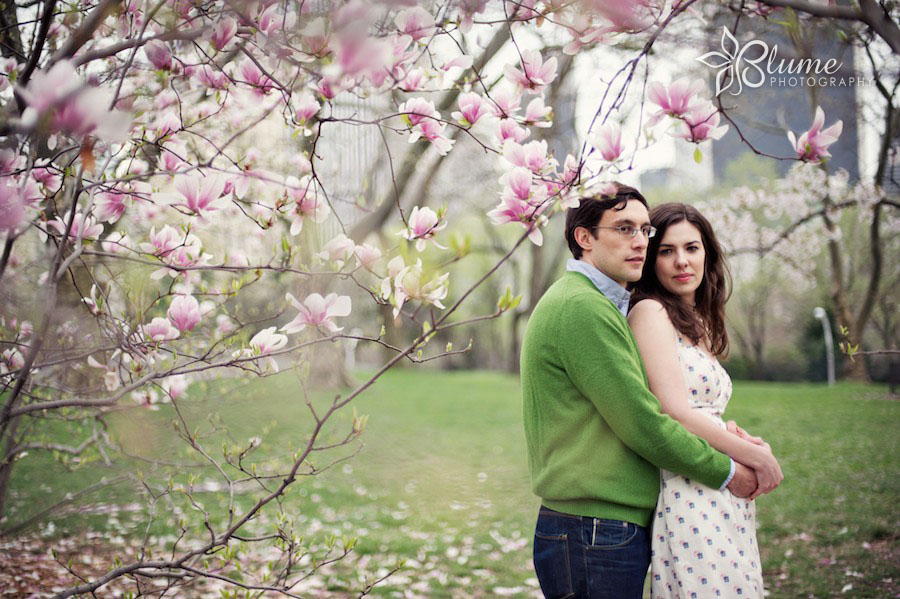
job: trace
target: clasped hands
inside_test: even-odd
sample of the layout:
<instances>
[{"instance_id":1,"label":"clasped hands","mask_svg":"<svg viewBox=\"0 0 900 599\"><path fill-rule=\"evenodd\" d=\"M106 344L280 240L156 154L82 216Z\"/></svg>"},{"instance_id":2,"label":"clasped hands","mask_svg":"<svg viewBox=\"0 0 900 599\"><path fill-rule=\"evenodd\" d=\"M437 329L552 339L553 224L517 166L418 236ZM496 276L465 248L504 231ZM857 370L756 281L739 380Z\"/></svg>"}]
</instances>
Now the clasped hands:
<instances>
[{"instance_id":1,"label":"clasped hands","mask_svg":"<svg viewBox=\"0 0 900 599\"><path fill-rule=\"evenodd\" d=\"M734 476L728 486L729 490L738 497L748 497L752 500L761 495L772 491L782 482L784 477L779 464L772 453L771 448L763 439L749 434L732 420L726 423L727 430L741 438L757 446L759 450L753 459L753 463L744 464L735 461L736 468Z\"/></svg>"}]
</instances>

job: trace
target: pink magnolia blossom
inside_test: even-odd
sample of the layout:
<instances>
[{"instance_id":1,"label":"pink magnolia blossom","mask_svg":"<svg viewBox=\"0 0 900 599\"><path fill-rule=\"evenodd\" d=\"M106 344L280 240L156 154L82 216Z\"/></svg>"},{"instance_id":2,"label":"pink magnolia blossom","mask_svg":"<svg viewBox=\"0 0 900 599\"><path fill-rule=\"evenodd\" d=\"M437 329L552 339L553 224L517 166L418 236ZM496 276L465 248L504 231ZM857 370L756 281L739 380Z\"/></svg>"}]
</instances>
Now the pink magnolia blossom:
<instances>
[{"instance_id":1,"label":"pink magnolia blossom","mask_svg":"<svg viewBox=\"0 0 900 599\"><path fill-rule=\"evenodd\" d=\"M328 51L329 37L324 19L320 17L307 22L300 31L300 35L309 54L316 55L320 55Z\"/></svg>"},{"instance_id":2,"label":"pink magnolia blossom","mask_svg":"<svg viewBox=\"0 0 900 599\"><path fill-rule=\"evenodd\" d=\"M17 348L9 348L0 353L0 375L19 370L23 367L25 362L22 354Z\"/></svg>"},{"instance_id":3,"label":"pink magnolia blossom","mask_svg":"<svg viewBox=\"0 0 900 599\"><path fill-rule=\"evenodd\" d=\"M569 185L575 182L578 178L581 172L581 166L577 158L573 154L568 154L564 163L563 172L561 176L561 180L564 185Z\"/></svg>"},{"instance_id":4,"label":"pink magnolia blossom","mask_svg":"<svg viewBox=\"0 0 900 599\"><path fill-rule=\"evenodd\" d=\"M37 113L41 113L72 96L84 86L83 82L76 73L74 65L70 61L62 60L53 65L48 71L38 70L32 76L27 87L18 90L26 104Z\"/></svg>"},{"instance_id":5,"label":"pink magnolia blossom","mask_svg":"<svg viewBox=\"0 0 900 599\"><path fill-rule=\"evenodd\" d=\"M216 22L211 39L212 46L218 51L223 50L237 32L237 23L233 18L226 16Z\"/></svg>"},{"instance_id":6,"label":"pink magnolia blossom","mask_svg":"<svg viewBox=\"0 0 900 599\"><path fill-rule=\"evenodd\" d=\"M661 110L651 116L647 126L653 125L666 115L677 117L683 116L693 104L699 100L699 94L705 87L705 83L699 79L691 82L686 78L680 78L667 87L657 82L650 83L647 89L647 96L650 101L660 106Z\"/></svg>"},{"instance_id":7,"label":"pink magnolia blossom","mask_svg":"<svg viewBox=\"0 0 900 599\"><path fill-rule=\"evenodd\" d=\"M226 335L237 329L237 326L229 316L225 314L219 314L216 318L216 332L221 335Z\"/></svg>"},{"instance_id":8,"label":"pink magnolia blossom","mask_svg":"<svg viewBox=\"0 0 900 599\"><path fill-rule=\"evenodd\" d=\"M69 239L73 241L77 239L96 239L103 231L103 225L96 223L94 216L89 216L85 217L81 212L77 212L74 216L69 234ZM67 228L66 222L62 217L58 216L53 221L49 221L48 225L56 230L60 235L64 235Z\"/></svg>"},{"instance_id":9,"label":"pink magnolia blossom","mask_svg":"<svg viewBox=\"0 0 900 599\"><path fill-rule=\"evenodd\" d=\"M162 91L155 96L153 100L153 106L157 109L161 111L172 106L179 104L179 97L172 89L167 89Z\"/></svg>"},{"instance_id":10,"label":"pink magnolia blossom","mask_svg":"<svg viewBox=\"0 0 900 599\"><path fill-rule=\"evenodd\" d=\"M330 333L339 332L343 328L338 326L331 320L335 317L347 317L351 311L351 300L349 296L338 296L335 292L323 297L317 293L311 293L301 304L292 294L287 293L286 298L291 305L299 311L293 320L284 326L280 330L288 334L299 332L307 326L324 328Z\"/></svg>"},{"instance_id":11,"label":"pink magnolia blossom","mask_svg":"<svg viewBox=\"0 0 900 599\"><path fill-rule=\"evenodd\" d=\"M436 213L431 208L415 206L410 214L408 221L408 227L400 233L404 238L410 241L416 240L416 250L420 252L424 250L426 245L427 240L431 240L437 248L446 249L433 240L435 234L447 226L447 222L443 220L444 213L443 209Z\"/></svg>"},{"instance_id":12,"label":"pink magnolia blossom","mask_svg":"<svg viewBox=\"0 0 900 599\"><path fill-rule=\"evenodd\" d=\"M727 125L719 126L720 118L718 111L711 102L706 101L694 105L683 115L680 127L672 135L682 138L693 143L700 143L709 139L720 139L728 129Z\"/></svg>"},{"instance_id":13,"label":"pink magnolia blossom","mask_svg":"<svg viewBox=\"0 0 900 599\"><path fill-rule=\"evenodd\" d=\"M799 159L805 162L819 163L832 155L826 149L832 144L837 141L842 131L843 122L839 120L827 128L823 129L825 117L823 109L818 105L812 126L797 139L793 132L789 131L787 135Z\"/></svg>"},{"instance_id":14,"label":"pink magnolia blossom","mask_svg":"<svg viewBox=\"0 0 900 599\"><path fill-rule=\"evenodd\" d=\"M507 89L502 89L491 94L490 98L493 103L496 116L505 119L513 116L519 111L522 92L519 90L514 91Z\"/></svg>"},{"instance_id":15,"label":"pink magnolia blossom","mask_svg":"<svg viewBox=\"0 0 900 599\"><path fill-rule=\"evenodd\" d=\"M429 37L433 34L435 27L435 22L433 16L423 8L417 6L409 9L400 11L397 15L394 20L398 30L403 33L411 36L413 40L417 41L423 38Z\"/></svg>"},{"instance_id":16,"label":"pink magnolia blossom","mask_svg":"<svg viewBox=\"0 0 900 599\"><path fill-rule=\"evenodd\" d=\"M101 246L103 251L108 253L117 254L121 253L126 249L130 247L130 240L126 234L120 231L114 231L101 241Z\"/></svg>"},{"instance_id":17,"label":"pink magnolia blossom","mask_svg":"<svg viewBox=\"0 0 900 599\"><path fill-rule=\"evenodd\" d=\"M441 309L445 308L441 301L447 296L449 288L449 273L445 273L429 281L425 276L421 260L417 258L417 262L413 265L402 267L393 277L393 292L391 296L391 302L394 307L393 313L396 318L406 301L412 299L421 301ZM395 268L402 265L402 258L398 257L391 261ZM386 286L383 283L382 292L386 288L390 294L390 283ZM394 261L399 258L399 264Z\"/></svg>"},{"instance_id":18,"label":"pink magnolia blossom","mask_svg":"<svg viewBox=\"0 0 900 599\"><path fill-rule=\"evenodd\" d=\"M499 121L498 139L501 145L508 140L512 140L516 143L521 144L524 140L528 138L530 134L530 130L519 125L515 120L506 118Z\"/></svg>"},{"instance_id":19,"label":"pink magnolia blossom","mask_svg":"<svg viewBox=\"0 0 900 599\"><path fill-rule=\"evenodd\" d=\"M423 138L431 142L441 155L445 155L451 150L455 140L450 139L444 135L447 125L444 123L431 119L426 119L414 127L409 139L409 143L415 143L418 139Z\"/></svg>"},{"instance_id":20,"label":"pink magnolia blossom","mask_svg":"<svg viewBox=\"0 0 900 599\"><path fill-rule=\"evenodd\" d=\"M517 69L512 65L506 64L504 71L506 78L521 89L526 89L536 92L542 91L544 87L555 79L557 72L557 60L555 56L544 62L538 50L527 50L522 53L522 70Z\"/></svg>"},{"instance_id":21,"label":"pink magnolia blossom","mask_svg":"<svg viewBox=\"0 0 900 599\"><path fill-rule=\"evenodd\" d=\"M519 223L529 230L528 237L536 246L542 246L543 237L539 227L544 219L539 215L546 205L535 206L528 202L520 200L512 195L503 196L499 205L487 214L495 225L511 223Z\"/></svg>"},{"instance_id":22,"label":"pink magnolia blossom","mask_svg":"<svg viewBox=\"0 0 900 599\"><path fill-rule=\"evenodd\" d=\"M183 374L166 377L161 383L161 386L164 392L173 400L178 400L186 393L189 383L187 376Z\"/></svg>"},{"instance_id":23,"label":"pink magnolia blossom","mask_svg":"<svg viewBox=\"0 0 900 599\"><path fill-rule=\"evenodd\" d=\"M427 118L440 118L440 114L435 108L433 103L420 97L415 97L408 100L399 106L398 112L402 114L404 120L409 126L413 127L417 125Z\"/></svg>"},{"instance_id":24,"label":"pink magnolia blossom","mask_svg":"<svg viewBox=\"0 0 900 599\"><path fill-rule=\"evenodd\" d=\"M319 224L325 221L331 212L327 202L319 197L309 178L305 178L302 182L291 176L287 178L286 185L288 198L294 200L291 212L292 217L290 231L290 235L296 235L300 233L305 219L309 218L314 222Z\"/></svg>"},{"instance_id":25,"label":"pink magnolia blossom","mask_svg":"<svg viewBox=\"0 0 900 599\"><path fill-rule=\"evenodd\" d=\"M158 165L161 170L167 172L174 172L186 165L184 159L187 155L187 150L184 144L176 142L169 142L161 149L158 161Z\"/></svg>"},{"instance_id":26,"label":"pink magnolia blossom","mask_svg":"<svg viewBox=\"0 0 900 599\"><path fill-rule=\"evenodd\" d=\"M534 175L529 169L522 167L516 167L502 175L499 181L503 188L501 192L501 196L510 196L522 201L527 201L531 199Z\"/></svg>"},{"instance_id":27,"label":"pink magnolia blossom","mask_svg":"<svg viewBox=\"0 0 900 599\"><path fill-rule=\"evenodd\" d=\"M457 4L459 5L462 19L460 23L460 30L464 33L469 33L474 22L474 16L483 12L487 9L488 0L458 0Z\"/></svg>"},{"instance_id":28,"label":"pink magnolia blossom","mask_svg":"<svg viewBox=\"0 0 900 599\"><path fill-rule=\"evenodd\" d=\"M473 125L481 118L487 114L492 112L487 104L480 95L474 92L461 93L457 101L461 111L454 111L450 116L465 126Z\"/></svg>"},{"instance_id":29,"label":"pink magnolia blossom","mask_svg":"<svg viewBox=\"0 0 900 599\"><path fill-rule=\"evenodd\" d=\"M166 265L183 269L206 264L211 256L202 252L202 243L198 237L191 233L183 234L166 224L160 231L156 232L155 227L151 228L150 237L150 243L142 243L140 247L141 251L156 256ZM173 278L179 275L179 271L173 268L161 268L151 274L151 279L159 279L167 274Z\"/></svg>"},{"instance_id":30,"label":"pink magnolia blossom","mask_svg":"<svg viewBox=\"0 0 900 599\"><path fill-rule=\"evenodd\" d=\"M182 126L181 120L176 112L172 110L167 110L158 116L154 121L151 127L158 139L165 138L181 130Z\"/></svg>"},{"instance_id":31,"label":"pink magnolia blossom","mask_svg":"<svg viewBox=\"0 0 900 599\"><path fill-rule=\"evenodd\" d=\"M167 224L158 233L154 227L152 227L149 235L150 243L145 243L141 244L142 251L160 257L167 255L183 243L183 236L175 229Z\"/></svg>"},{"instance_id":32,"label":"pink magnolia blossom","mask_svg":"<svg viewBox=\"0 0 900 599\"><path fill-rule=\"evenodd\" d=\"M598 43L606 42L615 29L614 27L596 23L598 19L592 18L590 14L584 11L574 11L565 13L565 18L561 21L573 39L564 46L563 52L568 55L575 55L581 48Z\"/></svg>"},{"instance_id":33,"label":"pink magnolia blossom","mask_svg":"<svg viewBox=\"0 0 900 599\"><path fill-rule=\"evenodd\" d=\"M288 340L287 336L276 332L277 327L271 326L258 332L249 342L250 347L239 350L233 353L233 358L255 358L267 356L273 352L282 348L287 344ZM274 358L270 357L266 360L267 368L271 368L274 372L278 372L278 366Z\"/></svg>"},{"instance_id":34,"label":"pink magnolia blossom","mask_svg":"<svg viewBox=\"0 0 900 599\"><path fill-rule=\"evenodd\" d=\"M3 177L0 180L0 232L14 232L25 224L27 215L26 210L26 204L21 192L20 185L13 179L9 177Z\"/></svg>"},{"instance_id":35,"label":"pink magnolia blossom","mask_svg":"<svg viewBox=\"0 0 900 599\"><path fill-rule=\"evenodd\" d=\"M595 10L609 21L615 31L641 31L651 26L655 21L653 13L654 0L591 0L590 4Z\"/></svg>"},{"instance_id":36,"label":"pink magnolia blossom","mask_svg":"<svg viewBox=\"0 0 900 599\"><path fill-rule=\"evenodd\" d=\"M158 411L161 407L157 404L164 403L169 403L171 399L166 395L161 398L156 390L150 387L146 387L135 391L130 394L133 401L137 404L151 411Z\"/></svg>"},{"instance_id":37,"label":"pink magnolia blossom","mask_svg":"<svg viewBox=\"0 0 900 599\"><path fill-rule=\"evenodd\" d=\"M299 95L298 101L295 106L295 112L296 118L300 123L302 125L306 125L319 111L321 106L309 92L304 92Z\"/></svg>"},{"instance_id":38,"label":"pink magnolia blossom","mask_svg":"<svg viewBox=\"0 0 900 599\"><path fill-rule=\"evenodd\" d=\"M265 95L271 92L274 87L272 80L265 76L257 65L249 57L240 64L240 72L245 82L254 88L253 93L257 95Z\"/></svg>"},{"instance_id":39,"label":"pink magnolia blossom","mask_svg":"<svg viewBox=\"0 0 900 599\"><path fill-rule=\"evenodd\" d=\"M346 75L352 78L364 77L368 78L371 84L376 87L380 86L391 73L393 65L393 47L389 40L372 38L362 35L345 35L340 37L335 51L336 57L336 64L341 74Z\"/></svg>"},{"instance_id":40,"label":"pink magnolia blossom","mask_svg":"<svg viewBox=\"0 0 900 599\"><path fill-rule=\"evenodd\" d=\"M170 47L164 42L160 40L150 40L143 46L143 50L147 58L155 68L162 70L170 70L172 66L173 55Z\"/></svg>"},{"instance_id":41,"label":"pink magnolia blossom","mask_svg":"<svg viewBox=\"0 0 900 599\"><path fill-rule=\"evenodd\" d=\"M539 141L535 140L524 145L524 146L512 141L507 141L503 150L503 158L513 165L527 168L532 172L539 175L548 173L553 171L557 164L556 160L550 158L547 154L547 141L543 140Z\"/></svg>"},{"instance_id":42,"label":"pink magnolia blossom","mask_svg":"<svg viewBox=\"0 0 900 599\"><path fill-rule=\"evenodd\" d=\"M343 90L342 81L339 79L335 79L328 77L324 77L316 83L314 88L324 99L329 100L334 99L339 92Z\"/></svg>"},{"instance_id":43,"label":"pink magnolia blossom","mask_svg":"<svg viewBox=\"0 0 900 599\"><path fill-rule=\"evenodd\" d=\"M127 207L131 202L131 194L118 190L102 191L96 195L94 199L95 209L95 214L99 221L112 224L118 221L124 213Z\"/></svg>"},{"instance_id":44,"label":"pink magnolia blossom","mask_svg":"<svg viewBox=\"0 0 900 599\"><path fill-rule=\"evenodd\" d=\"M49 167L37 167L32 170L31 175L35 181L43 185L46 190L51 193L55 192L59 189L62 182L62 177Z\"/></svg>"},{"instance_id":45,"label":"pink magnolia blossom","mask_svg":"<svg viewBox=\"0 0 900 599\"><path fill-rule=\"evenodd\" d=\"M194 71L194 78L202 84L211 89L216 90L224 90L229 86L230 82L226 74L218 68L214 68L208 64L203 64Z\"/></svg>"},{"instance_id":46,"label":"pink magnolia blossom","mask_svg":"<svg viewBox=\"0 0 900 599\"><path fill-rule=\"evenodd\" d=\"M342 3L334 12L332 18L333 27L339 31L363 31L376 22L375 9L372 3L358 0Z\"/></svg>"},{"instance_id":47,"label":"pink magnolia blossom","mask_svg":"<svg viewBox=\"0 0 900 599\"><path fill-rule=\"evenodd\" d=\"M621 140L621 130L618 124L610 122L600 127L599 129L591 134L589 142L600 154L605 161L610 162L615 162L625 150Z\"/></svg>"},{"instance_id":48,"label":"pink magnolia blossom","mask_svg":"<svg viewBox=\"0 0 900 599\"><path fill-rule=\"evenodd\" d=\"M545 105L542 97L536 97L530 101L526 108L526 112L524 118L526 124L535 126L541 128L548 128L552 126L552 107Z\"/></svg>"},{"instance_id":49,"label":"pink magnolia blossom","mask_svg":"<svg viewBox=\"0 0 900 599\"><path fill-rule=\"evenodd\" d=\"M506 0L507 7L505 8L510 19L520 20L531 19L539 14L534 9L537 0Z\"/></svg>"},{"instance_id":50,"label":"pink magnolia blossom","mask_svg":"<svg viewBox=\"0 0 900 599\"><path fill-rule=\"evenodd\" d=\"M14 150L10 148L0 149L0 175L8 175L23 168L25 164L25 157Z\"/></svg>"},{"instance_id":51,"label":"pink magnolia blossom","mask_svg":"<svg viewBox=\"0 0 900 599\"><path fill-rule=\"evenodd\" d=\"M260 16L258 22L259 30L268 36L272 36L283 29L290 30L296 22L296 14L292 12L284 13L280 11L281 3L272 3Z\"/></svg>"},{"instance_id":52,"label":"pink magnolia blossom","mask_svg":"<svg viewBox=\"0 0 900 599\"><path fill-rule=\"evenodd\" d=\"M412 92L421 90L424 88L425 78L425 73L421 68L415 67L406 72L402 77L398 88L406 92Z\"/></svg>"},{"instance_id":53,"label":"pink magnolia blossom","mask_svg":"<svg viewBox=\"0 0 900 599\"><path fill-rule=\"evenodd\" d=\"M92 135L108 141L122 141L127 135L130 124L130 116L123 112L107 110L111 100L111 95L108 90L96 88L88 88L57 107L54 117L52 127L74 137L81 137L87 135Z\"/></svg>"},{"instance_id":54,"label":"pink magnolia blossom","mask_svg":"<svg viewBox=\"0 0 900 599\"><path fill-rule=\"evenodd\" d=\"M49 71L37 71L32 77L27 87L18 91L28 106L22 115L22 124L29 127L36 126L41 115L50 114L49 124L51 128L75 137L91 134L105 140L118 141L126 136L130 123L130 118L126 113L108 110L112 98L107 90L86 86L76 73L74 66L69 60L58 61Z\"/></svg>"},{"instance_id":55,"label":"pink magnolia blossom","mask_svg":"<svg viewBox=\"0 0 900 599\"><path fill-rule=\"evenodd\" d=\"M201 215L205 212L218 209L216 202L223 194L225 186L225 179L216 173L205 176L195 175L183 175L176 177L175 186L178 191L183 197L185 201L182 205L197 215Z\"/></svg>"},{"instance_id":56,"label":"pink magnolia blossom","mask_svg":"<svg viewBox=\"0 0 900 599\"><path fill-rule=\"evenodd\" d=\"M96 284L91 285L91 297L84 297L80 299L88 308L94 316L99 315L103 307L104 299L102 295L97 295L99 291Z\"/></svg>"},{"instance_id":57,"label":"pink magnolia blossom","mask_svg":"<svg viewBox=\"0 0 900 599\"><path fill-rule=\"evenodd\" d=\"M108 391L113 391L117 389L121 386L121 379L117 371L117 369L112 363L114 358L111 358L108 364L104 364L100 362L92 356L89 356L87 360L88 365L94 368L104 370L104 385ZM116 352L112 355L115 356Z\"/></svg>"},{"instance_id":58,"label":"pink magnolia blossom","mask_svg":"<svg viewBox=\"0 0 900 599\"><path fill-rule=\"evenodd\" d=\"M167 318L161 317L154 317L151 322L141 327L141 331L144 337L151 341L163 341L175 339L180 335L179 331Z\"/></svg>"},{"instance_id":59,"label":"pink magnolia blossom","mask_svg":"<svg viewBox=\"0 0 900 599\"><path fill-rule=\"evenodd\" d=\"M386 39L389 43L392 50L391 57L391 71L398 80L402 77L402 73L410 67L410 63L416 56L416 52L411 47L413 40L410 35L402 34L390 34Z\"/></svg>"},{"instance_id":60,"label":"pink magnolia blossom","mask_svg":"<svg viewBox=\"0 0 900 599\"><path fill-rule=\"evenodd\" d=\"M314 255L323 260L328 260L337 264L339 268L343 266L344 262L353 255L356 244L344 234L342 233L336 236L325 244L320 252Z\"/></svg>"},{"instance_id":61,"label":"pink magnolia blossom","mask_svg":"<svg viewBox=\"0 0 900 599\"><path fill-rule=\"evenodd\" d=\"M0 58L0 91L3 91L9 87L10 83L10 78L17 69L17 62L15 58L9 57L11 58Z\"/></svg>"},{"instance_id":62,"label":"pink magnolia blossom","mask_svg":"<svg viewBox=\"0 0 900 599\"><path fill-rule=\"evenodd\" d=\"M382 256L382 252L378 248L368 244L359 244L354 249L354 255L359 265L365 269L371 272L374 265Z\"/></svg>"},{"instance_id":63,"label":"pink magnolia blossom","mask_svg":"<svg viewBox=\"0 0 900 599\"><path fill-rule=\"evenodd\" d=\"M173 299L167 312L167 317L175 326L181 332L192 330L200 321L202 317L199 302L191 295L177 295Z\"/></svg>"},{"instance_id":64,"label":"pink magnolia blossom","mask_svg":"<svg viewBox=\"0 0 900 599\"><path fill-rule=\"evenodd\" d=\"M452 68L456 68L469 69L475 61L471 55L459 55L439 66L442 71L448 71Z\"/></svg>"},{"instance_id":65,"label":"pink magnolia blossom","mask_svg":"<svg viewBox=\"0 0 900 599\"><path fill-rule=\"evenodd\" d=\"M147 408L153 411L159 410L159 406L157 405L160 401L158 393L153 389L148 387L143 389L138 390L131 393L131 397L134 402L139 405Z\"/></svg>"},{"instance_id":66,"label":"pink magnolia blossom","mask_svg":"<svg viewBox=\"0 0 900 599\"><path fill-rule=\"evenodd\" d=\"M211 257L209 254L203 253L200 239L195 235L191 234L187 234L183 239L180 244L164 255L160 257L164 263L170 266L180 268L182 273L186 269L193 267L205 265ZM159 279L167 274L174 278L181 273L174 268L162 268L151 274L151 279Z\"/></svg>"}]
</instances>

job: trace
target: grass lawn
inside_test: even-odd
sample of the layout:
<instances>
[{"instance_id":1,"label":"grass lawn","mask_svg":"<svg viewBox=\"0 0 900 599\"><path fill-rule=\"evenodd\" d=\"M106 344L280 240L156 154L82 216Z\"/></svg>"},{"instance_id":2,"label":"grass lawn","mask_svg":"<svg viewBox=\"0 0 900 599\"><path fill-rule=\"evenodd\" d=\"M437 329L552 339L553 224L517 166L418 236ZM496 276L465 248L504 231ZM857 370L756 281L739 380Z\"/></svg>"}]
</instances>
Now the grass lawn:
<instances>
[{"instance_id":1,"label":"grass lawn","mask_svg":"<svg viewBox=\"0 0 900 599\"><path fill-rule=\"evenodd\" d=\"M538 500L531 495L525 460L517 377L487 372L438 372L419 369L392 371L354 402L355 411L369 418L361 443L317 454L313 461L320 469L358 450L357 454L293 485L282 507L314 555L327 551L327 537L359 540L350 558L326 569L306 587L311 594L357 595L360 588L404 559L404 567L372 591L375 597L540 597L530 562L531 538ZM772 494L758 499L759 537L769 598L826 597L896 597L900 592L897 511L900 488L896 463L900 405L883 387L842 384L830 389L821 385L738 383L727 416L770 442L783 467L786 481ZM262 472L302 445L312 422L294 375L286 373L246 385L229 382L208 389L192 388L192 399L181 401L182 412L190 427L208 435L204 444L214 456L221 456L223 442L234 447L257 435L265 440L248 459ZM120 485L83 498L93 510L71 509L39 528L45 537L70 537L91 530L124 545L148 531L144 497L132 486ZM12 521L39 510L44 501L113 473L94 464L67 471L44 455L33 455L21 461L13 475ZM198 461L173 432L171 405L157 412L131 410L111 417L111 435L132 453L158 456L177 463ZM179 468L156 472L147 463L128 461L158 484L189 485L193 479L199 500L215 521L225 516L227 497L216 490L217 479L212 468ZM200 534L202 521L186 499L158 502L148 534L160 543L173 542L178 518ZM349 431L352 412L337 414L325 434L337 441ZM250 492L237 495L238 509L251 503L257 494ZM333 394L315 393L310 399L319 407ZM272 509L258 524L261 531L277 517Z\"/></svg>"}]
</instances>

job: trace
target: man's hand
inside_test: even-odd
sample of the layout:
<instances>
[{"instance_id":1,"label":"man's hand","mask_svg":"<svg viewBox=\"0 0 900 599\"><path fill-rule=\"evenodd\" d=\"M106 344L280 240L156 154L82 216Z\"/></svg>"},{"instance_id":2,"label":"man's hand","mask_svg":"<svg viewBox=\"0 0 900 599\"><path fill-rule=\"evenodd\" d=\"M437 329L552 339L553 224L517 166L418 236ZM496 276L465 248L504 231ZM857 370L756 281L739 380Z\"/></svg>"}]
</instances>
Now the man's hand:
<instances>
[{"instance_id":1,"label":"man's hand","mask_svg":"<svg viewBox=\"0 0 900 599\"><path fill-rule=\"evenodd\" d=\"M736 469L733 477L727 487L735 496L744 498L749 497L757 490L757 479L754 471L738 462L735 462Z\"/></svg>"}]
</instances>

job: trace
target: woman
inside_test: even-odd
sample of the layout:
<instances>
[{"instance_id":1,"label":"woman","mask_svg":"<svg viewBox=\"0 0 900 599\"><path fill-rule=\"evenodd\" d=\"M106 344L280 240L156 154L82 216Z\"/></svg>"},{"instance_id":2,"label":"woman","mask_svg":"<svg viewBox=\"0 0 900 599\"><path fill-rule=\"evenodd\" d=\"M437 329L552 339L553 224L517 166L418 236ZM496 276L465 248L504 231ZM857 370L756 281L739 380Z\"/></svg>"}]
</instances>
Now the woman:
<instances>
[{"instance_id":1,"label":"woman","mask_svg":"<svg viewBox=\"0 0 900 599\"><path fill-rule=\"evenodd\" d=\"M756 471L760 486L751 498L774 489L784 477L768 445L736 427L733 435L721 417L732 391L731 380L716 358L727 355L728 339L724 323L724 305L730 293L730 281L722 250L708 221L691 205L663 204L650 211L650 219L657 232L649 241L647 260L640 280L635 286L629 320L647 371L651 391L657 396L664 411L719 450ZM755 535L755 503L662 470L661 491L653 524L651 576L651 596L660 598L763 597L761 566Z\"/></svg>"}]
</instances>

